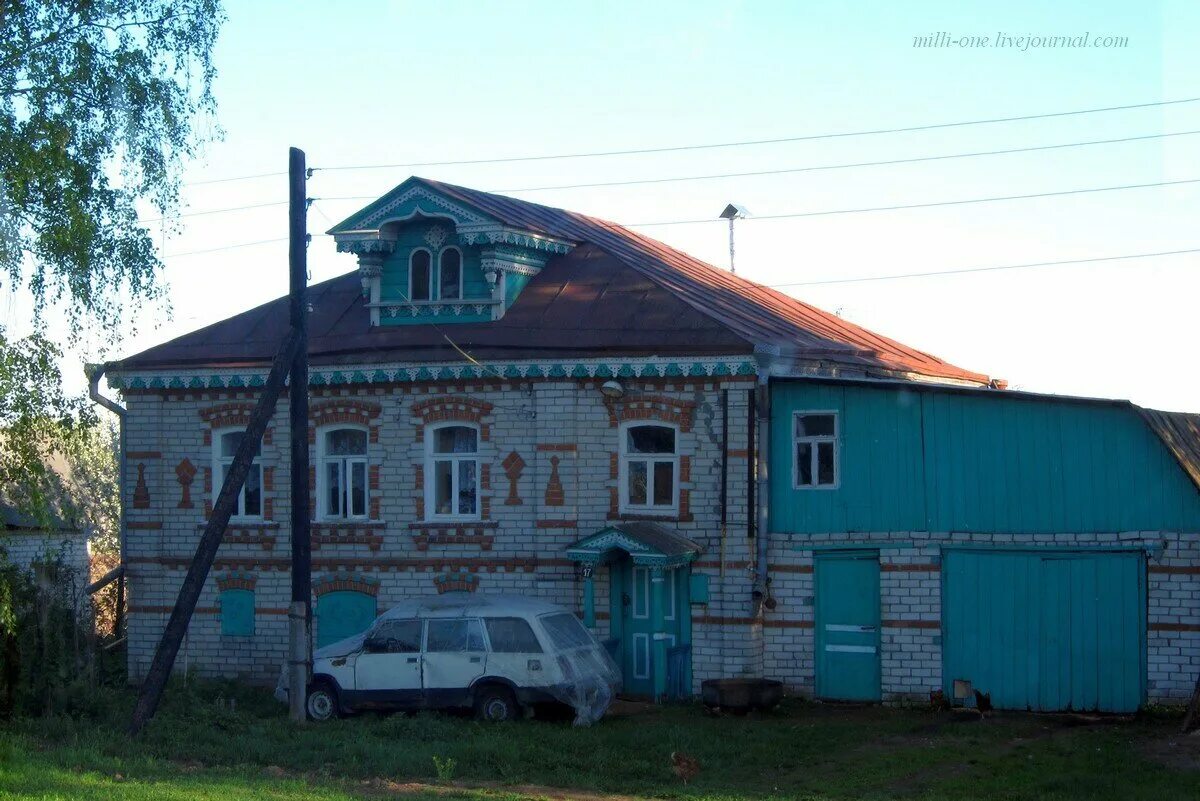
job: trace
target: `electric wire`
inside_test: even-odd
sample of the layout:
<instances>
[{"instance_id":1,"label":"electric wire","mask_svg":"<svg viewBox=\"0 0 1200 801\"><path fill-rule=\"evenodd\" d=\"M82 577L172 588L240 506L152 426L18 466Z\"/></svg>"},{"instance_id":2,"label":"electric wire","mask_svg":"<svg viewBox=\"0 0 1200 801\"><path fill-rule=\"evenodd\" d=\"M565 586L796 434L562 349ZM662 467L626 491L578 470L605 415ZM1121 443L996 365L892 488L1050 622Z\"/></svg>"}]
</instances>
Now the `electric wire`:
<instances>
[{"instance_id":1,"label":"electric wire","mask_svg":"<svg viewBox=\"0 0 1200 801\"><path fill-rule=\"evenodd\" d=\"M1200 247L1178 250L1095 257L991 266L986 266L901 274L870 276L772 284L764 285L776 289L806 286L831 285L958 275L1036 268L1164 257L1200 253Z\"/></svg>"},{"instance_id":2,"label":"electric wire","mask_svg":"<svg viewBox=\"0 0 1200 801\"><path fill-rule=\"evenodd\" d=\"M338 165L312 167L313 171L338 171L470 165L606 157L754 146L772 144L901 133L1072 116L1194 103L1200 101L1200 96L1170 100L1043 113L936 123L902 127L832 132L778 138L617 150L432 161L422 161L382 164Z\"/></svg>"},{"instance_id":3,"label":"electric wire","mask_svg":"<svg viewBox=\"0 0 1200 801\"><path fill-rule=\"evenodd\" d=\"M1200 182L1200 178L1102 187L1096 187L1019 195L997 196L885 206L824 210L743 217L743 222L811 217L939 207L1073 195L1192 184ZM702 219L624 223L614 224L623 227L645 227L725 222L720 219L706 218Z\"/></svg>"}]
</instances>

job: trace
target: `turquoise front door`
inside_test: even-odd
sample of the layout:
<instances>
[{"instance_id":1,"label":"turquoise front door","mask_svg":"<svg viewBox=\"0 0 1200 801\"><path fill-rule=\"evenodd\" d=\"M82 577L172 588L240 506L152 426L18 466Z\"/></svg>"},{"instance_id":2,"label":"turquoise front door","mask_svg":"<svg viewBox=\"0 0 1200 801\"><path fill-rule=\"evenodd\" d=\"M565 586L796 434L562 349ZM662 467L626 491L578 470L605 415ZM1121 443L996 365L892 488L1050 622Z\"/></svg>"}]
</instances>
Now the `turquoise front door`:
<instances>
[{"instance_id":1,"label":"turquoise front door","mask_svg":"<svg viewBox=\"0 0 1200 801\"><path fill-rule=\"evenodd\" d=\"M316 613L317 623L316 645L322 647L360 633L370 627L376 618L376 600L374 596L354 591L343 590L326 593L318 598Z\"/></svg>"},{"instance_id":2,"label":"turquoise front door","mask_svg":"<svg viewBox=\"0 0 1200 801\"><path fill-rule=\"evenodd\" d=\"M653 569L648 567L635 565L626 558L619 566L621 589L621 646L620 650L624 692L628 695L654 697L654 676L656 670L666 671L666 665L655 665L655 619ZM663 617L666 647L668 651L682 641L683 617L688 609L681 601L680 582L687 571L682 569L665 570L663 589Z\"/></svg>"},{"instance_id":3,"label":"turquoise front door","mask_svg":"<svg viewBox=\"0 0 1200 801\"><path fill-rule=\"evenodd\" d=\"M837 553L818 556L815 561L815 645L816 695L822 699L852 701L877 701L881 699L879 560L875 551Z\"/></svg>"}]
</instances>

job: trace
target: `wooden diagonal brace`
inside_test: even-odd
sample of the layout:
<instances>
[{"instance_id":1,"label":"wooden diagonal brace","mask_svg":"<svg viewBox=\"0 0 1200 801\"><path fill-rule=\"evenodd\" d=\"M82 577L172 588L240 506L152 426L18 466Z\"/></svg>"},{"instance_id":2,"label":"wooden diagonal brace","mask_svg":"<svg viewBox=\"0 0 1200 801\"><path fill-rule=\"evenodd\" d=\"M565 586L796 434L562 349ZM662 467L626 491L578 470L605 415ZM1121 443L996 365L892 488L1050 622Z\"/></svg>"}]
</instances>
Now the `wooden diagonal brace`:
<instances>
[{"instance_id":1,"label":"wooden diagonal brace","mask_svg":"<svg viewBox=\"0 0 1200 801\"><path fill-rule=\"evenodd\" d=\"M238 498L268 423L273 415L301 340L295 329L290 329L273 361L266 384L252 413L243 438L236 452L207 523L146 677L142 684L130 725L130 733L136 736L155 713L185 633L231 516L236 510Z\"/></svg>"}]
</instances>

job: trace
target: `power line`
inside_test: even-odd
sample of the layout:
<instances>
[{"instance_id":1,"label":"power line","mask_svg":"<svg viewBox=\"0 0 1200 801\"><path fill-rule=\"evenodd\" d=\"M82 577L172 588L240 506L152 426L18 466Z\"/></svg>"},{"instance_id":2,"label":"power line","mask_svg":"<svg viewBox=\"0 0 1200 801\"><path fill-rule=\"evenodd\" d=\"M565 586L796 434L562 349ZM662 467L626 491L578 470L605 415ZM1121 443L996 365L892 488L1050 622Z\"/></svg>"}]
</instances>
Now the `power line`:
<instances>
[{"instance_id":1,"label":"power line","mask_svg":"<svg viewBox=\"0 0 1200 801\"><path fill-rule=\"evenodd\" d=\"M886 206L829 210L768 215L757 215L745 218L745 221L754 221L795 218L925 208L1028 199L1091 193L1180 185L1200 182L1200 178L1150 183L1089 188L1030 194L966 199ZM655 221L640 223L620 223L624 227L645 227L675 225L684 225L722 222L718 219L706 218L700 219L669 221Z\"/></svg>"},{"instance_id":2,"label":"power line","mask_svg":"<svg viewBox=\"0 0 1200 801\"><path fill-rule=\"evenodd\" d=\"M234 244L212 248L164 255L163 259L169 259L195 255L205 254L272 243L288 241L288 236L278 238L241 243Z\"/></svg>"},{"instance_id":3,"label":"power line","mask_svg":"<svg viewBox=\"0 0 1200 801\"><path fill-rule=\"evenodd\" d=\"M834 279L766 285L771 288L777 288L856 283L979 273L1056 266L1116 261L1200 253L1200 247L1180 250L1097 257L1088 258L966 268L914 273Z\"/></svg>"},{"instance_id":4,"label":"power line","mask_svg":"<svg viewBox=\"0 0 1200 801\"><path fill-rule=\"evenodd\" d=\"M338 171L469 165L620 156L740 147L887 134L923 131L959 127L1072 116L1192 103L1200 101L1199 97L1172 100L1045 113L928 124L893 128L834 132L767 139L591 152L566 153L456 160L430 161L383 164L341 165L311 168L315 171Z\"/></svg>"},{"instance_id":5,"label":"power line","mask_svg":"<svg viewBox=\"0 0 1200 801\"><path fill-rule=\"evenodd\" d=\"M287 171L274 172L209 179L186 182L182 186L196 186L232 182L287 175Z\"/></svg>"},{"instance_id":6,"label":"power line","mask_svg":"<svg viewBox=\"0 0 1200 801\"><path fill-rule=\"evenodd\" d=\"M289 201L278 201L234 207L230 207L192 212L186 212L168 217L162 217L139 219L138 222L143 223L157 222L165 220L171 220L179 218L211 215L223 213L286 205Z\"/></svg>"},{"instance_id":7,"label":"power line","mask_svg":"<svg viewBox=\"0 0 1200 801\"><path fill-rule=\"evenodd\" d=\"M1041 151L1131 142L1200 134L1200 130L1183 131L1118 138L985 151L947 154L867 162L861 162L774 169L744 172L624 180L602 182L494 189L486 191L511 193L669 183L731 178L751 177L868 167L874 167Z\"/></svg>"}]
</instances>

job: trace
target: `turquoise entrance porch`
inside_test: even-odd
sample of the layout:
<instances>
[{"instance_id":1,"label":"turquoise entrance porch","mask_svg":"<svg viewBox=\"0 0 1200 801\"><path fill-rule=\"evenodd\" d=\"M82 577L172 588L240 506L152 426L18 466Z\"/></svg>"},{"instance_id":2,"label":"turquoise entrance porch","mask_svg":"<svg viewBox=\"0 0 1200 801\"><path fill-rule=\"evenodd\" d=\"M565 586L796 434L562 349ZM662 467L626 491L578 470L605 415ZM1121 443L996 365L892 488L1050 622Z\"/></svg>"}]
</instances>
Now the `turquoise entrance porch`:
<instances>
[{"instance_id":1,"label":"turquoise entrance porch","mask_svg":"<svg viewBox=\"0 0 1200 801\"><path fill-rule=\"evenodd\" d=\"M655 522L634 522L613 524L577 542L568 549L568 556L580 565L584 584L584 623L590 628L597 628L596 586L599 569L607 567L609 636L614 659L622 670L624 694L661 701L691 695L690 565L702 549L695 542Z\"/></svg>"}]
</instances>

